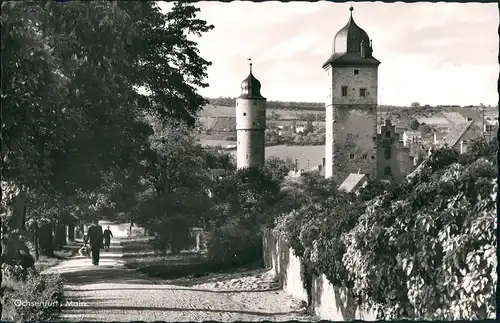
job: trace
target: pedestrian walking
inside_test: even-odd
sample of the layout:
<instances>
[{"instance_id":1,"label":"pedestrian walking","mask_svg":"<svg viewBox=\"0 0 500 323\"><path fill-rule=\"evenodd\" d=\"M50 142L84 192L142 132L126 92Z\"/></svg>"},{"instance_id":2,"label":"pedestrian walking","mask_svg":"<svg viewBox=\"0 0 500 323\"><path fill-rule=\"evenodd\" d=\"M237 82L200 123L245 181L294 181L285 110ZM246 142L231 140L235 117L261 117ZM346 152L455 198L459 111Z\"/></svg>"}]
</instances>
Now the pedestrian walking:
<instances>
[{"instance_id":1,"label":"pedestrian walking","mask_svg":"<svg viewBox=\"0 0 500 323\"><path fill-rule=\"evenodd\" d=\"M113 235L110 229L110 226L108 226L106 230L105 229L103 234L104 238L104 249L107 251L109 251L110 245L110 240Z\"/></svg>"},{"instance_id":2,"label":"pedestrian walking","mask_svg":"<svg viewBox=\"0 0 500 323\"><path fill-rule=\"evenodd\" d=\"M92 226L88 229L87 238L88 241L85 241L90 243L90 246L92 254L92 262L95 266L99 264L100 249L102 248L103 244L103 230L101 226L99 225L97 219Z\"/></svg>"}]
</instances>

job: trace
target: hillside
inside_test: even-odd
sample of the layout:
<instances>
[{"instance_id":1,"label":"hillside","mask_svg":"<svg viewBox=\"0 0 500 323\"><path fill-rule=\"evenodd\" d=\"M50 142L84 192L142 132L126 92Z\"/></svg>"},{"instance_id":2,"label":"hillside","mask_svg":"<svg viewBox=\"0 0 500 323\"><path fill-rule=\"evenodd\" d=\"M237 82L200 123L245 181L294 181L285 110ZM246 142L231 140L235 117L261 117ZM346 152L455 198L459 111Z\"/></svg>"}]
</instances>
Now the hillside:
<instances>
[{"instance_id":1,"label":"hillside","mask_svg":"<svg viewBox=\"0 0 500 323\"><path fill-rule=\"evenodd\" d=\"M439 120L445 120L445 115L450 119L471 119L477 124L481 124L483 117L482 111L477 107L442 106L434 107L427 106L405 107L379 106L378 111L378 122L389 119L397 126L407 127L412 119L416 119L427 120L426 123L439 123ZM289 126L293 120L312 120L319 123L324 123L325 117L324 107L322 110L316 110L310 109L312 106L317 108L321 103L316 103L308 106L309 103L297 103L285 102L281 105L269 105L267 111L267 120L268 126L277 125ZM198 113L200 125L205 129L211 129L214 131L227 131L235 127L236 108L233 106L208 104ZM498 110L494 108L487 108L484 113L485 118L498 118ZM459 114L459 117L449 118L452 114ZM226 101L221 103L228 104ZM218 99L213 102L217 103Z\"/></svg>"}]
</instances>

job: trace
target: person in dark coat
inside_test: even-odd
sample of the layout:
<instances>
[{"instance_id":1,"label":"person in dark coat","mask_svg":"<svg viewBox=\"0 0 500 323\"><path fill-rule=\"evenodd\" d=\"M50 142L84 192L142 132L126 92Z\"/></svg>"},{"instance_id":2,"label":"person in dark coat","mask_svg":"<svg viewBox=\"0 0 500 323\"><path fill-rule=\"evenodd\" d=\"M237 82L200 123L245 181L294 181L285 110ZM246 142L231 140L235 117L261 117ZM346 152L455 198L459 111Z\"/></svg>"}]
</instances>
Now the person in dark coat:
<instances>
[{"instance_id":1,"label":"person in dark coat","mask_svg":"<svg viewBox=\"0 0 500 323\"><path fill-rule=\"evenodd\" d=\"M110 245L110 240L113 236L113 235L110 229L110 226L108 226L106 230L105 229L103 233L104 237L104 247L106 251L109 251Z\"/></svg>"},{"instance_id":2,"label":"person in dark coat","mask_svg":"<svg viewBox=\"0 0 500 323\"><path fill-rule=\"evenodd\" d=\"M94 265L98 265L99 263L100 249L102 248L103 242L103 231L102 227L98 224L98 221L95 221L93 225L88 229L87 239L90 244L90 246L92 254L92 261Z\"/></svg>"}]
</instances>

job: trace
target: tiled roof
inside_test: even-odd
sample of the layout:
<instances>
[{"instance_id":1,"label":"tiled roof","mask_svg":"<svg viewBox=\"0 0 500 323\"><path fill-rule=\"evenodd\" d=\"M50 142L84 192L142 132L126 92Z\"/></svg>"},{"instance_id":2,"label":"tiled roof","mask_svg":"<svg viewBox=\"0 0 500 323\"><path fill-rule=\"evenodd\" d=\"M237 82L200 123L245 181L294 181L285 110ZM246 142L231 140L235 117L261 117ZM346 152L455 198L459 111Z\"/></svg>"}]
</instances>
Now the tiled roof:
<instances>
[{"instance_id":1,"label":"tiled roof","mask_svg":"<svg viewBox=\"0 0 500 323\"><path fill-rule=\"evenodd\" d=\"M460 139L473 123L473 121L468 121L467 123L463 124L457 125L451 129L451 130L446 136L443 143L446 143L449 147L453 147L458 143Z\"/></svg>"},{"instance_id":2,"label":"tiled roof","mask_svg":"<svg viewBox=\"0 0 500 323\"><path fill-rule=\"evenodd\" d=\"M442 117L421 117L423 118L418 118L419 123L424 123L430 125L450 125L451 127L451 124L446 118Z\"/></svg>"},{"instance_id":3,"label":"tiled roof","mask_svg":"<svg viewBox=\"0 0 500 323\"><path fill-rule=\"evenodd\" d=\"M458 124L462 124L467 122L467 121L460 113L454 112L444 112L443 114L445 118L453 124L457 125Z\"/></svg>"},{"instance_id":4,"label":"tiled roof","mask_svg":"<svg viewBox=\"0 0 500 323\"><path fill-rule=\"evenodd\" d=\"M365 174L361 174L351 173L344 181L339 187L339 190L344 190L347 192L351 192L363 179L366 175Z\"/></svg>"}]
</instances>

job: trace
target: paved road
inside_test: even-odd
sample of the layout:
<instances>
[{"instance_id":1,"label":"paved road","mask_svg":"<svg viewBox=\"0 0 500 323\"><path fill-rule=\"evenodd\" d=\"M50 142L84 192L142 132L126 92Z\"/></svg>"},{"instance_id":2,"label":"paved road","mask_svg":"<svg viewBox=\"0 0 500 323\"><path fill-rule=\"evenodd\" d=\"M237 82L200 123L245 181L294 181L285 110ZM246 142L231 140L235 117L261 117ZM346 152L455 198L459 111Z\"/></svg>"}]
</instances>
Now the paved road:
<instances>
[{"instance_id":1,"label":"paved road","mask_svg":"<svg viewBox=\"0 0 500 323\"><path fill-rule=\"evenodd\" d=\"M65 286L68 300L74 302L63 310L62 321L201 321L210 320L227 322L236 320L253 321L271 320L269 321L298 320L310 321L310 318L301 314L300 303L281 291L231 291L194 287L159 284L126 268L121 257L123 252L118 240L113 241L109 252L102 251L100 266L92 266L90 258L76 257L50 269L49 272L61 273L66 282ZM111 226L114 236L124 236L127 232L121 232L117 226Z\"/></svg>"}]
</instances>

